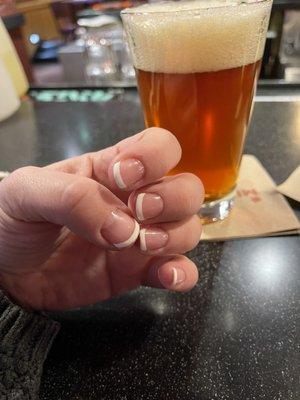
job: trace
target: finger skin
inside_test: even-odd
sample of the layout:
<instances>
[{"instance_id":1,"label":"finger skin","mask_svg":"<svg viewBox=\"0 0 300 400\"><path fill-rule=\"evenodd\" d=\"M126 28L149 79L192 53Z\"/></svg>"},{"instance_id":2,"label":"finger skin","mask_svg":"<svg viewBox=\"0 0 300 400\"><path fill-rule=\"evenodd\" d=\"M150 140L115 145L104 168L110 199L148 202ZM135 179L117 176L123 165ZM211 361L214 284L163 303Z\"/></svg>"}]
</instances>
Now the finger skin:
<instances>
[{"instance_id":1,"label":"finger skin","mask_svg":"<svg viewBox=\"0 0 300 400\"><path fill-rule=\"evenodd\" d=\"M197 282L198 276L196 265L176 252L185 252L197 244L201 229L198 218L192 216L201 198L201 185L194 176L163 178L165 174L177 164L181 156L181 149L177 140L171 133L159 128L150 128L107 149L83 155L42 168L28 167L16 171L3 181L0 186L0 281L5 282L9 293L18 300L21 305L27 303L32 309L67 309L101 301L137 287L141 284L178 291L190 290ZM130 209L126 205L130 192L122 191L117 185L112 173L115 163L136 158L143 166L143 177L129 189L138 189L163 184L159 190L166 200L163 218L149 221L144 226L158 227L168 233L168 242L161 251L141 253L137 242L128 243L128 232L138 234L139 228ZM174 198L176 185L162 186L167 179L177 181L183 192ZM128 248L117 247L123 252L110 251L125 242ZM123 229L113 227L116 221L122 221ZM1 270L5 257L7 269ZM9 251L12 257L7 263ZM113 222L109 219L115 213Z\"/></svg>"},{"instance_id":2,"label":"finger skin","mask_svg":"<svg viewBox=\"0 0 300 400\"><path fill-rule=\"evenodd\" d=\"M163 177L169 170L176 166L181 157L181 147L175 136L171 133L161 128L149 128L133 136L127 138L113 146L107 148L96 152L89 153L52 164L44 168L50 170L54 170L87 177L97 181L106 187L124 201L128 199L127 190L136 189ZM138 184L132 186L123 191L116 183L113 172L114 165L120 161L129 159L135 159L140 161L145 168L145 174Z\"/></svg>"},{"instance_id":3,"label":"finger skin","mask_svg":"<svg viewBox=\"0 0 300 400\"><path fill-rule=\"evenodd\" d=\"M31 222L50 222L60 226L66 226L74 233L94 244L104 247L109 248L115 243L117 244L127 240L133 231L136 223L130 215L130 210L112 193L104 186L91 179L74 175L32 167L26 167L16 171L8 178L3 181L0 186L0 206L7 215L17 220ZM107 221L111 222L110 217L117 212L128 218L119 229L121 221L118 217L115 226L111 223L106 227ZM111 228L113 237L108 236ZM104 229L107 234L103 235Z\"/></svg>"},{"instance_id":4,"label":"finger skin","mask_svg":"<svg viewBox=\"0 0 300 400\"><path fill-rule=\"evenodd\" d=\"M197 284L199 277L198 269L192 261L186 257L181 255L176 255L171 257L159 257L151 259L148 269L143 282L144 286L149 286L157 288L164 288L170 290L181 292L185 292L190 290ZM174 282L174 269L183 271L184 281ZM179 274L175 273L178 277Z\"/></svg>"},{"instance_id":5,"label":"finger skin","mask_svg":"<svg viewBox=\"0 0 300 400\"><path fill-rule=\"evenodd\" d=\"M108 169L108 175L110 182L110 187L114 190L120 189L116 182L114 172L114 167L116 163L131 159L139 161L144 168L144 174L140 180L137 183L125 188L126 191L138 188L153 182L161 178L169 171L177 165L181 157L181 148L179 143L173 134L161 128L149 128L141 133L139 140L127 145L124 149L120 150L116 156L112 160Z\"/></svg>"},{"instance_id":6,"label":"finger skin","mask_svg":"<svg viewBox=\"0 0 300 400\"><path fill-rule=\"evenodd\" d=\"M143 229L149 230L154 229L154 230L158 229L164 232L168 235L168 239L165 244L161 248L153 249L149 248L147 241L147 233L145 233L146 237L146 242L143 247L140 235L140 251L146 254L162 254L166 255L171 254L183 254L191 250L196 247L200 240L202 231L202 225L200 219L196 214L181 221L177 222L163 223L152 225L144 226L142 224L140 233L143 233Z\"/></svg>"},{"instance_id":7,"label":"finger skin","mask_svg":"<svg viewBox=\"0 0 300 400\"><path fill-rule=\"evenodd\" d=\"M158 195L162 199L163 205L162 211L156 216L152 218L144 218L143 220L150 224L162 222L179 221L194 214L198 213L203 202L204 196L204 191L202 183L198 177L190 173L184 173L178 175L166 177L155 183L143 187L138 190L131 193L128 201L128 205L135 217L139 219L137 207L137 197L141 194L147 194ZM147 196L143 196L144 201L142 205L143 211L143 216L147 216L147 207L150 208L151 200L147 202Z\"/></svg>"}]
</instances>

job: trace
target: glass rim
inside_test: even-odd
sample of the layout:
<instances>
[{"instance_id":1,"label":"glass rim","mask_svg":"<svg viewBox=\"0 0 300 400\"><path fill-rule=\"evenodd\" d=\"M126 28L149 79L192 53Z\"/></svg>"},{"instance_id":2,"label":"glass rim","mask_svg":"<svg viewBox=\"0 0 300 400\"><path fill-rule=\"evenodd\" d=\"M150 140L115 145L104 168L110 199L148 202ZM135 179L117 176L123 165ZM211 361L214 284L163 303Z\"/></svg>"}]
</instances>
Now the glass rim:
<instances>
[{"instance_id":1,"label":"glass rim","mask_svg":"<svg viewBox=\"0 0 300 400\"><path fill-rule=\"evenodd\" d=\"M160 14L185 13L203 11L208 11L208 10L224 8L237 7L243 5L249 6L261 3L273 3L273 0L240 0L240 3L232 4L234 3L223 4L217 5L212 7L210 6L196 8L176 10L170 10L148 11L142 11L143 6L150 4L145 2L145 4L130 8L126 8L120 12L121 15L149 15L154 14L152 15ZM154 5L161 5L173 3L182 3L184 2L171 0L169 1L162 1L155 3L151 3ZM185 3L194 3L196 0L184 0Z\"/></svg>"}]
</instances>

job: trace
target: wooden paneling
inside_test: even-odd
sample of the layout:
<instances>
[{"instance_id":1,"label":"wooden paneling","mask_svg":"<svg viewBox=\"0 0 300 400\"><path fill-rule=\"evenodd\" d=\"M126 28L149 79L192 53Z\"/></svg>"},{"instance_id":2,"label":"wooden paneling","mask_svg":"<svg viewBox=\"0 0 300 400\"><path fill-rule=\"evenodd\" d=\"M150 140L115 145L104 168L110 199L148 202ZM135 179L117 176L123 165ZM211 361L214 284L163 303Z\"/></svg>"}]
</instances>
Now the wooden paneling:
<instances>
[{"instance_id":1,"label":"wooden paneling","mask_svg":"<svg viewBox=\"0 0 300 400\"><path fill-rule=\"evenodd\" d=\"M22 29L23 34L25 41L26 48L29 55L32 56L35 48L29 41L29 38L32 33L35 33L39 35L41 39L46 40L60 38L60 34L56 20L51 7L51 2L48 0L23 0L21 1L19 0L16 5L16 8L23 13L25 19L25 23Z\"/></svg>"},{"instance_id":2,"label":"wooden paneling","mask_svg":"<svg viewBox=\"0 0 300 400\"><path fill-rule=\"evenodd\" d=\"M25 49L24 44L23 36L21 30L21 28L15 28L17 29L10 30L9 33L11 37L22 64L26 75L29 82L33 82L33 78L32 73L31 64L29 63L28 56Z\"/></svg>"},{"instance_id":3,"label":"wooden paneling","mask_svg":"<svg viewBox=\"0 0 300 400\"><path fill-rule=\"evenodd\" d=\"M24 69L26 75L29 82L32 82L33 79L32 74L31 65L29 62L28 56L24 44L24 39L22 33L21 28L24 23L24 19L21 13L12 6L13 5L8 3L4 6L0 7L0 17L3 19L4 25L8 31L9 34L17 52Z\"/></svg>"}]
</instances>

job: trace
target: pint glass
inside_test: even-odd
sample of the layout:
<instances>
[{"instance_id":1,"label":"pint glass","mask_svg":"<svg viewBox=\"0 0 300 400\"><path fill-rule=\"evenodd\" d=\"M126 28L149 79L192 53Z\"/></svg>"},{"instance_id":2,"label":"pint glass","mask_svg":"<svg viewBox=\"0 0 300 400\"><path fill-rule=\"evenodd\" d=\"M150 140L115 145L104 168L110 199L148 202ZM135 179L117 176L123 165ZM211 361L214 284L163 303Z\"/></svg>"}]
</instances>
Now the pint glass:
<instances>
[{"instance_id":1,"label":"pint glass","mask_svg":"<svg viewBox=\"0 0 300 400\"><path fill-rule=\"evenodd\" d=\"M172 132L180 142L183 151L181 161L170 173L192 172L202 179L205 189L205 202L200 212L204 221L209 222L225 218L233 205L234 193L255 91L263 54L271 7L273 0L194 0L148 4L123 11L122 17L133 59L146 126L155 126L164 128Z\"/></svg>"}]
</instances>

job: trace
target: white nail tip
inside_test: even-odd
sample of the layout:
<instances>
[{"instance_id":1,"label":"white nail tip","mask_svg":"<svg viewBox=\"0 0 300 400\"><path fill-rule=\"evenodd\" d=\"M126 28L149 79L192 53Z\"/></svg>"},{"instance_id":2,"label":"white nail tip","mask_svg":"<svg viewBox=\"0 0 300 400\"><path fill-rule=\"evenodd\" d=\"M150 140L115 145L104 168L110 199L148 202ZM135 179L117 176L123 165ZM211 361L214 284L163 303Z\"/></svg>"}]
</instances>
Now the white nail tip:
<instances>
[{"instance_id":1,"label":"white nail tip","mask_svg":"<svg viewBox=\"0 0 300 400\"><path fill-rule=\"evenodd\" d=\"M140 230L140 247L141 251L147 251L146 238L146 228L145 230L144 228Z\"/></svg>"},{"instance_id":2,"label":"white nail tip","mask_svg":"<svg viewBox=\"0 0 300 400\"><path fill-rule=\"evenodd\" d=\"M146 218L144 218L143 209L143 200L146 193L141 193L137 196L136 201L136 214L139 220L142 221Z\"/></svg>"},{"instance_id":3,"label":"white nail tip","mask_svg":"<svg viewBox=\"0 0 300 400\"><path fill-rule=\"evenodd\" d=\"M172 286L176 286L176 285L178 281L178 274L176 268L173 267L172 269L173 275Z\"/></svg>"},{"instance_id":4,"label":"white nail tip","mask_svg":"<svg viewBox=\"0 0 300 400\"><path fill-rule=\"evenodd\" d=\"M140 232L140 227L136 220L135 222L135 226L133 232L130 237L126 240L120 243L113 244L115 245L113 246L119 249L125 248L131 246L136 241L138 237Z\"/></svg>"},{"instance_id":5,"label":"white nail tip","mask_svg":"<svg viewBox=\"0 0 300 400\"><path fill-rule=\"evenodd\" d=\"M121 189L125 189L126 187L126 185L123 180L121 174L120 166L120 162L121 161L117 162L113 165L113 174L116 185Z\"/></svg>"}]
</instances>

